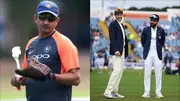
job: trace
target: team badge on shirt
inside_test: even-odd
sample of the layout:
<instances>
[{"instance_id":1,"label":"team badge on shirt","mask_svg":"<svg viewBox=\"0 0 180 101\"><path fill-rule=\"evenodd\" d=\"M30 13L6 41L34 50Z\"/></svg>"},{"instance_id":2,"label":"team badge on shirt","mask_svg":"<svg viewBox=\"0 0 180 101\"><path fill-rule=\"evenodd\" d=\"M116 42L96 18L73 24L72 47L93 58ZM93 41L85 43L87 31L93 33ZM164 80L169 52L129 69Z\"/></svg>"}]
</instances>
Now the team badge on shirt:
<instances>
[{"instance_id":1,"label":"team badge on shirt","mask_svg":"<svg viewBox=\"0 0 180 101\"><path fill-rule=\"evenodd\" d=\"M44 52L47 53L51 50L51 46L50 45L46 45L44 48Z\"/></svg>"}]
</instances>

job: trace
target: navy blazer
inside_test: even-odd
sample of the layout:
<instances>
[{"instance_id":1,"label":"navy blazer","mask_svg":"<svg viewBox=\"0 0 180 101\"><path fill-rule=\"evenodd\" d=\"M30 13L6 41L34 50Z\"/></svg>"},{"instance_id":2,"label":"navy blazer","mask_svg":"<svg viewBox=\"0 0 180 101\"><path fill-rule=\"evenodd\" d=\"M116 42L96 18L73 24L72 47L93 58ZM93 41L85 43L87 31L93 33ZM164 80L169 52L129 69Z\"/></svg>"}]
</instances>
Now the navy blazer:
<instances>
[{"instance_id":1,"label":"navy blazer","mask_svg":"<svg viewBox=\"0 0 180 101\"><path fill-rule=\"evenodd\" d=\"M141 39L141 43L143 47L143 58L146 59L149 52L151 40L151 27L150 26L145 28L144 28L142 32ZM165 32L163 28L159 27L157 27L156 40L156 47L159 59L162 60L162 47L164 46L165 40Z\"/></svg>"},{"instance_id":2,"label":"navy blazer","mask_svg":"<svg viewBox=\"0 0 180 101\"><path fill-rule=\"evenodd\" d=\"M115 55L115 52L118 51L119 51L122 56L123 50L124 40L125 42L125 47L124 45L125 49L125 59L128 55L128 42L126 34L125 37L125 41L123 38L123 33L120 26L119 25L118 21L116 20L114 20L114 21L110 23L109 28L110 45L110 55Z\"/></svg>"}]
</instances>

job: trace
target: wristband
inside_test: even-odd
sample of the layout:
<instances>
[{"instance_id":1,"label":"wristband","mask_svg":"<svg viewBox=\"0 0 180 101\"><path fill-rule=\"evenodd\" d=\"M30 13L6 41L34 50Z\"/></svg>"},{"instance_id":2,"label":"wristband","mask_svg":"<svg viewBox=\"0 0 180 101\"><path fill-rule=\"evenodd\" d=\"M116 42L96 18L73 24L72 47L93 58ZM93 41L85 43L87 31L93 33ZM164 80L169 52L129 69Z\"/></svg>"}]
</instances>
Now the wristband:
<instances>
[{"instance_id":1,"label":"wristband","mask_svg":"<svg viewBox=\"0 0 180 101\"><path fill-rule=\"evenodd\" d=\"M56 77L54 73L52 73L51 78L52 76L52 80L56 80Z\"/></svg>"}]
</instances>

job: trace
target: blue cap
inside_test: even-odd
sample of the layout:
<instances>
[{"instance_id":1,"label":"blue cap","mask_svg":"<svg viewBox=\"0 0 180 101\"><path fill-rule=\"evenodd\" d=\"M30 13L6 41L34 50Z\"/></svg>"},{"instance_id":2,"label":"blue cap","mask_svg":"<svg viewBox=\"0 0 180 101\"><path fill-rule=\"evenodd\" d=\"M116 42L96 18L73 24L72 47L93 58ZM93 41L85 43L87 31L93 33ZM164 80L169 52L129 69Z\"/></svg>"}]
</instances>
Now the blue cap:
<instances>
[{"instance_id":1,"label":"blue cap","mask_svg":"<svg viewBox=\"0 0 180 101\"><path fill-rule=\"evenodd\" d=\"M37 14L46 13L50 13L56 17L59 15L59 9L57 5L53 2L49 1L42 1L38 6L36 10Z\"/></svg>"}]
</instances>

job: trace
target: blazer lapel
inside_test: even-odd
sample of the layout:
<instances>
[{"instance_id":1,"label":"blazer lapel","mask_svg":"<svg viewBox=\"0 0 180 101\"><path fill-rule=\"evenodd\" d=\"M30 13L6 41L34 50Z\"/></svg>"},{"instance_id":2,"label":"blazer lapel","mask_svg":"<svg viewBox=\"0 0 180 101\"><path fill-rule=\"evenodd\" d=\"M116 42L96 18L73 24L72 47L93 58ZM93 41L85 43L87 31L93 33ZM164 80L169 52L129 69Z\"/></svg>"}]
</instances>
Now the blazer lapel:
<instances>
[{"instance_id":1,"label":"blazer lapel","mask_svg":"<svg viewBox=\"0 0 180 101\"><path fill-rule=\"evenodd\" d=\"M156 39L159 39L160 41L161 37L161 33L159 31L159 27L157 27Z\"/></svg>"},{"instance_id":2,"label":"blazer lapel","mask_svg":"<svg viewBox=\"0 0 180 101\"><path fill-rule=\"evenodd\" d=\"M159 31L158 33L159 29L158 31L159 28L157 26L156 36L156 40L157 40L159 36Z\"/></svg>"},{"instance_id":3,"label":"blazer lapel","mask_svg":"<svg viewBox=\"0 0 180 101\"><path fill-rule=\"evenodd\" d=\"M151 35L152 35L151 31L151 27L149 27L149 31L148 35L149 33L148 37L149 35L149 40L151 40Z\"/></svg>"},{"instance_id":4,"label":"blazer lapel","mask_svg":"<svg viewBox=\"0 0 180 101\"><path fill-rule=\"evenodd\" d=\"M117 25L119 28L120 30L121 28L118 21L116 20L115 20Z\"/></svg>"},{"instance_id":5,"label":"blazer lapel","mask_svg":"<svg viewBox=\"0 0 180 101\"><path fill-rule=\"evenodd\" d=\"M120 28L122 27L120 26L118 21L116 20L115 20L118 27L121 33L123 34L122 30L124 30Z\"/></svg>"}]
</instances>

